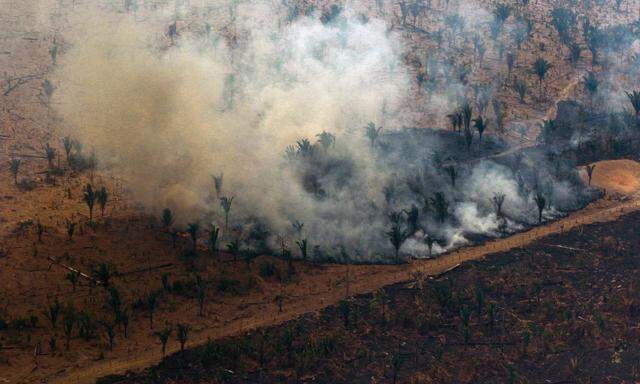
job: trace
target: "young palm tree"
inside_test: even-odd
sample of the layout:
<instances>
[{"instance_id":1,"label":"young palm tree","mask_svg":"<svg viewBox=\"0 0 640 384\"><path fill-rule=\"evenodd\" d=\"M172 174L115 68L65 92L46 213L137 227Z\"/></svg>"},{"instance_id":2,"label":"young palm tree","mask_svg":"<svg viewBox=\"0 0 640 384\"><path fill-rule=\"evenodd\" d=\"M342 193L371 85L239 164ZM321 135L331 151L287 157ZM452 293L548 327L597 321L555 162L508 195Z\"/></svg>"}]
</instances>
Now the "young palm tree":
<instances>
[{"instance_id":1,"label":"young palm tree","mask_svg":"<svg viewBox=\"0 0 640 384\"><path fill-rule=\"evenodd\" d=\"M106 187L102 186L100 190L96 193L96 198L99 204L101 211L101 215L104 216L105 207L106 207L108 200L108 193L106 189Z\"/></svg>"},{"instance_id":2,"label":"young palm tree","mask_svg":"<svg viewBox=\"0 0 640 384\"><path fill-rule=\"evenodd\" d=\"M483 134L487 127L487 125L485 121L482 116L477 117L479 118L473 120L474 122L474 126L477 130L479 134L479 145L481 145L481 142Z\"/></svg>"},{"instance_id":3,"label":"young palm tree","mask_svg":"<svg viewBox=\"0 0 640 384\"><path fill-rule=\"evenodd\" d=\"M155 332L156 337L157 336L161 343L162 347L162 354L163 358L165 357L166 353L166 346L168 342L168 340L173 330L169 327L165 327L162 331Z\"/></svg>"},{"instance_id":4,"label":"young palm tree","mask_svg":"<svg viewBox=\"0 0 640 384\"><path fill-rule=\"evenodd\" d=\"M87 205L89 209L89 223L92 223L93 214L93 210L96 199L96 193L95 193L91 184L87 184L84 194L84 200Z\"/></svg>"},{"instance_id":5,"label":"young palm tree","mask_svg":"<svg viewBox=\"0 0 640 384\"><path fill-rule=\"evenodd\" d=\"M540 99L542 99L543 91L543 82L549 70L552 68L552 64L543 58L539 57L533 64L533 72L537 75L539 82Z\"/></svg>"},{"instance_id":6,"label":"young palm tree","mask_svg":"<svg viewBox=\"0 0 640 384\"><path fill-rule=\"evenodd\" d=\"M192 239L193 247L194 254L197 250L197 242L198 232L200 227L198 223L189 223L187 227L187 231L190 235Z\"/></svg>"},{"instance_id":7,"label":"young palm tree","mask_svg":"<svg viewBox=\"0 0 640 384\"><path fill-rule=\"evenodd\" d=\"M228 229L229 214L232 206L232 204L234 197L221 197L220 200L221 206L223 209L225 213L225 230Z\"/></svg>"},{"instance_id":8,"label":"young palm tree","mask_svg":"<svg viewBox=\"0 0 640 384\"><path fill-rule=\"evenodd\" d=\"M306 261L307 259L308 249L308 240L306 239L302 239L298 241L296 241L296 242L301 252L301 258Z\"/></svg>"},{"instance_id":9,"label":"young palm tree","mask_svg":"<svg viewBox=\"0 0 640 384\"><path fill-rule=\"evenodd\" d=\"M239 255L240 251L240 242L239 238L234 239L234 240L227 244L227 251L233 256L233 260L237 262L237 256Z\"/></svg>"},{"instance_id":10,"label":"young palm tree","mask_svg":"<svg viewBox=\"0 0 640 384\"><path fill-rule=\"evenodd\" d=\"M18 158L14 158L9 161L9 163L10 171L13 176L14 180L14 184L17 185L17 178L22 161Z\"/></svg>"},{"instance_id":11,"label":"young palm tree","mask_svg":"<svg viewBox=\"0 0 640 384\"><path fill-rule=\"evenodd\" d=\"M535 198L534 196L534 200L536 204L538 209L538 213L539 223L543 222L542 221L542 217L543 211L546 207L547 203L546 199L542 193L541 192L537 192Z\"/></svg>"},{"instance_id":12,"label":"young palm tree","mask_svg":"<svg viewBox=\"0 0 640 384\"><path fill-rule=\"evenodd\" d=\"M377 140L379 136L382 129L382 127L376 127L376 126L373 122L369 122L365 128L366 130L365 136L369 139L371 144L371 148L374 148Z\"/></svg>"},{"instance_id":13,"label":"young palm tree","mask_svg":"<svg viewBox=\"0 0 640 384\"><path fill-rule=\"evenodd\" d=\"M109 350L113 350L114 343L115 337L115 329L116 323L113 321L100 321L100 323L104 326L109 342Z\"/></svg>"},{"instance_id":14,"label":"young palm tree","mask_svg":"<svg viewBox=\"0 0 640 384\"><path fill-rule=\"evenodd\" d=\"M66 350L70 350L70 342L73 332L74 327L77 321L77 317L75 309L71 304L65 310L63 316L63 322L64 330L66 341Z\"/></svg>"}]
</instances>

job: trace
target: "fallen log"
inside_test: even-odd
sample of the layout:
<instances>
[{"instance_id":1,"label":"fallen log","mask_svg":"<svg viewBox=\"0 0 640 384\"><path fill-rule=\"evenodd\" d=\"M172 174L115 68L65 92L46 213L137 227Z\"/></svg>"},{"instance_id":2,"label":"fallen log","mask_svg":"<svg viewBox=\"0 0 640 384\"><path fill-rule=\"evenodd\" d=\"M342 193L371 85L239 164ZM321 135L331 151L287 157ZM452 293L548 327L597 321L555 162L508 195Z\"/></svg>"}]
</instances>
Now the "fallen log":
<instances>
[{"instance_id":1,"label":"fallen log","mask_svg":"<svg viewBox=\"0 0 640 384\"><path fill-rule=\"evenodd\" d=\"M76 273L81 277L97 284L97 285L101 285L102 283L101 281L97 280L89 275L82 272L77 269L74 268L61 263L57 260L51 256L48 256L48 258L51 262L64 268L72 272Z\"/></svg>"},{"instance_id":2,"label":"fallen log","mask_svg":"<svg viewBox=\"0 0 640 384\"><path fill-rule=\"evenodd\" d=\"M159 265L150 267L141 268L126 272L118 274L120 276L124 276L134 274L143 273L155 270L167 268L175 266L174 265L174 263L167 263Z\"/></svg>"}]
</instances>

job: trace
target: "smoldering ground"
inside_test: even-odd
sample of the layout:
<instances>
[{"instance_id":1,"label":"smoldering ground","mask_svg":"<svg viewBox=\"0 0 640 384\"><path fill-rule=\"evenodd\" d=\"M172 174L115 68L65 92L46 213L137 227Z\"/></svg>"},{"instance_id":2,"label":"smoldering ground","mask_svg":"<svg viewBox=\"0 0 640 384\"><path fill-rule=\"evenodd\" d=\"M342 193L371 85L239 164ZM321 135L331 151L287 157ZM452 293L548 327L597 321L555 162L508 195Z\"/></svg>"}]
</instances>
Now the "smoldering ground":
<instances>
[{"instance_id":1,"label":"smoldering ground","mask_svg":"<svg viewBox=\"0 0 640 384\"><path fill-rule=\"evenodd\" d=\"M234 3L216 2L200 8L139 8L134 12L115 11L106 5L78 7L61 38L66 46L51 78L57 87L51 102L69 134L93 148L101 166L123 177L133 196L155 212L170 207L177 215L179 225L195 221L223 226L225 216L218 198L233 197L227 238L242 236L244 247L277 248L277 238L309 239L309 257L346 259L354 261L387 261L394 252L389 240L395 225L403 239L401 252L418 256L442 252L481 237L504 235L538 222L535 198L545 196L544 220L583 205L588 198L570 163L551 164L542 153L502 157L494 160L468 161L482 155L477 142L467 151L458 134L402 128L413 125L415 115L406 99L413 77L401 58L405 49L401 38L382 20L363 16L352 8L302 9L293 16L285 7L267 2ZM484 146L498 151L505 146L496 138L485 138ZM213 175L223 174L221 193L215 191ZM495 198L505 195L500 211L496 209ZM425 238L436 239L430 252Z\"/></svg>"}]
</instances>

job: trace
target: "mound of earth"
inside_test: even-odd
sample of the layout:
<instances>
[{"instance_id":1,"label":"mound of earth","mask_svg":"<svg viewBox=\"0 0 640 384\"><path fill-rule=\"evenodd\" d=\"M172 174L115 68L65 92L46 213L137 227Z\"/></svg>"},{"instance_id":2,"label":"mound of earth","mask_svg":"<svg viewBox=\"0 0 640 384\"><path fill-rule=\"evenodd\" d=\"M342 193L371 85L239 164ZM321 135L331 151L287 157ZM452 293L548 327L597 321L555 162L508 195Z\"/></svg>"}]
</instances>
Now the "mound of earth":
<instances>
[{"instance_id":1,"label":"mound of earth","mask_svg":"<svg viewBox=\"0 0 640 384\"><path fill-rule=\"evenodd\" d=\"M608 193L614 193L626 195L630 195L636 193L640 187L640 163L630 160L609 160L595 163L595 168L592 177L591 185L599 187L603 189ZM586 179L586 170L583 175Z\"/></svg>"}]
</instances>

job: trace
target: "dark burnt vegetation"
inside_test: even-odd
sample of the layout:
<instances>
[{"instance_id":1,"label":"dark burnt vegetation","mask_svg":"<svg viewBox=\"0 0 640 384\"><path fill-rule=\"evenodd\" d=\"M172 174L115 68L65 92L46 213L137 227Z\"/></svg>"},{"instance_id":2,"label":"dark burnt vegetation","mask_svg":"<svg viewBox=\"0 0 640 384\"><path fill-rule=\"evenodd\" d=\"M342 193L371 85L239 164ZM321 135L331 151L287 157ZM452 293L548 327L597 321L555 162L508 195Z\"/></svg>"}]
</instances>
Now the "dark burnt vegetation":
<instances>
[{"instance_id":1,"label":"dark burnt vegetation","mask_svg":"<svg viewBox=\"0 0 640 384\"><path fill-rule=\"evenodd\" d=\"M634 282L640 272L639 252L637 234L633 229L640 219L640 214L631 214L614 223L589 225L566 233L548 237L525 248L491 256L488 260L468 263L441 277L427 278L418 274L413 282L395 285L371 294L348 298L316 315L308 315L280 326L258 330L239 337L210 341L206 345L169 356L159 365L144 372L101 379L100 383L166 383L170 382L195 383L204 379L218 383L368 382L373 379L386 382L540 382L617 382L638 380L638 361L640 350L635 324L640 313Z\"/></svg>"}]
</instances>

